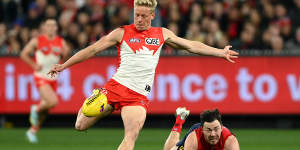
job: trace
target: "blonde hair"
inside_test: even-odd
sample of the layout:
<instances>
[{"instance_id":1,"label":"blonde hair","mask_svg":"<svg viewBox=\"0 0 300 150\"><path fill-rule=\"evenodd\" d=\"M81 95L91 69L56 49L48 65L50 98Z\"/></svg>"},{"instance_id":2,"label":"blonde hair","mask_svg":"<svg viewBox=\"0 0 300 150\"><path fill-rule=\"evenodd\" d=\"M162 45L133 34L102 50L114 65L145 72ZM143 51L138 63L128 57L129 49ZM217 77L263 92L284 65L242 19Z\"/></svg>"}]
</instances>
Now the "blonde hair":
<instances>
[{"instance_id":1,"label":"blonde hair","mask_svg":"<svg viewBox=\"0 0 300 150\"><path fill-rule=\"evenodd\" d=\"M134 7L138 6L142 6L149 7L153 13L153 11L154 11L157 5L157 1L155 0L134 0Z\"/></svg>"}]
</instances>

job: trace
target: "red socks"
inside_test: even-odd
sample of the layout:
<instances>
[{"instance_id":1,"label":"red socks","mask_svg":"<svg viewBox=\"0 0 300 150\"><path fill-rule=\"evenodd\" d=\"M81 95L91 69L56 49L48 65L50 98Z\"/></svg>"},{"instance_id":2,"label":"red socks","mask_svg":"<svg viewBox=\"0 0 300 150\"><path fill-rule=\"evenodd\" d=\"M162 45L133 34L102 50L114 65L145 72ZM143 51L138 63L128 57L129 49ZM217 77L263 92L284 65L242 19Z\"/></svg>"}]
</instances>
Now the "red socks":
<instances>
[{"instance_id":1,"label":"red socks","mask_svg":"<svg viewBox=\"0 0 300 150\"><path fill-rule=\"evenodd\" d=\"M181 133L182 125L184 124L185 120L182 120L180 116L178 115L177 115L175 124L174 125L172 129L172 131L176 131L175 132Z\"/></svg>"},{"instance_id":2,"label":"red socks","mask_svg":"<svg viewBox=\"0 0 300 150\"><path fill-rule=\"evenodd\" d=\"M39 126L31 126L30 130L32 133L36 133L40 128Z\"/></svg>"}]
</instances>

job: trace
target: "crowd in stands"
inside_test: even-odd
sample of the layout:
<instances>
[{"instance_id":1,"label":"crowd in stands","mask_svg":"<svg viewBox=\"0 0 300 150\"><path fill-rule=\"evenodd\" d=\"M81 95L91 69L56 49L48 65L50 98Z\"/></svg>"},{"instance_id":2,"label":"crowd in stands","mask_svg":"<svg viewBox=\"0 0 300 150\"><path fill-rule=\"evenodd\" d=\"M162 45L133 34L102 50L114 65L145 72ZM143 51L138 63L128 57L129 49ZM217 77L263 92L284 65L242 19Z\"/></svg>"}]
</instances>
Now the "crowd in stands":
<instances>
[{"instance_id":1,"label":"crowd in stands","mask_svg":"<svg viewBox=\"0 0 300 150\"><path fill-rule=\"evenodd\" d=\"M152 26L161 26L169 29L179 36L192 40L196 40L218 48L222 48L226 45L231 44L233 48L241 51L246 50L272 50L275 52L279 52L287 50L300 50L300 0L194 0L158 0L158 9L156 9L156 16ZM133 19L133 0L0 0L0 55L13 54L18 55L26 43L33 37L37 36L40 32L39 25L42 19L48 17L52 17L56 18L59 26L59 33L67 42L74 51L79 50L94 42L117 27L132 23ZM164 51L171 54L173 50L165 46Z\"/></svg>"}]
</instances>

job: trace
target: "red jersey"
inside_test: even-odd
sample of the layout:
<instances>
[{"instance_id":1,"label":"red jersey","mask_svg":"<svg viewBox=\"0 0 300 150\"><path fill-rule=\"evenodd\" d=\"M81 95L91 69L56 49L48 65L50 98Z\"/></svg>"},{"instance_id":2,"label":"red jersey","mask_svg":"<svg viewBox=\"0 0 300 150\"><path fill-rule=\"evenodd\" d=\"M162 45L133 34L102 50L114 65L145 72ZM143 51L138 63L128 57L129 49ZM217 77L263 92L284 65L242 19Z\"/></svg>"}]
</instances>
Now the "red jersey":
<instances>
[{"instance_id":1,"label":"red jersey","mask_svg":"<svg viewBox=\"0 0 300 150\"><path fill-rule=\"evenodd\" d=\"M151 27L147 30L143 31L138 31L134 25L135 24L130 24L132 25L127 25L122 27L124 30L124 34L122 40L118 46L119 64L117 70L117 72L113 75L112 79L126 87L142 95L147 96L150 92L153 84L156 66L157 66L161 50L164 43L164 39L162 29L161 27ZM108 89L113 91L115 89Z\"/></svg>"},{"instance_id":2,"label":"red jersey","mask_svg":"<svg viewBox=\"0 0 300 150\"><path fill-rule=\"evenodd\" d=\"M202 129L204 128L201 127L199 128L198 128L194 130L196 134L197 138L198 146L198 150L223 150L224 148L225 142L229 136L233 135L230 130L225 127L222 128L221 136L219 142L214 146L211 145L207 143L205 139L204 138Z\"/></svg>"},{"instance_id":3,"label":"red jersey","mask_svg":"<svg viewBox=\"0 0 300 150\"><path fill-rule=\"evenodd\" d=\"M36 63L42 66L42 69L39 71L35 71L35 76L39 76L38 77L50 80L53 80L53 78L48 77L47 74L50 70L53 64L58 64L61 58L61 55L63 51L63 39L59 36L53 37L55 38L51 40L46 37L48 36L42 35L41 35L37 37L38 45L37 44L37 49L35 52L35 59Z\"/></svg>"}]
</instances>

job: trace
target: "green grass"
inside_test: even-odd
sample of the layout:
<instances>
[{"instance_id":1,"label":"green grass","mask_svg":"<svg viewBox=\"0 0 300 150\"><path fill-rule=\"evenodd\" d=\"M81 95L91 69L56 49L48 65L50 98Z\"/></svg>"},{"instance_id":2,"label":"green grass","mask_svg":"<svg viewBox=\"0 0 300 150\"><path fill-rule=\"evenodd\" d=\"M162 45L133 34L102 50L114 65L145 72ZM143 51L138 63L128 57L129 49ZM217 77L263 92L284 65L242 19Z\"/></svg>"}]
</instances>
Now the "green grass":
<instances>
[{"instance_id":1,"label":"green grass","mask_svg":"<svg viewBox=\"0 0 300 150\"><path fill-rule=\"evenodd\" d=\"M123 137L123 129L115 128L93 128L86 132L78 132L70 128L43 128L38 134L40 140L38 144L29 144L25 138L25 133L26 129L22 128L16 128L8 129L0 128L0 149L3 150L97 150L116 150ZM296 150L300 150L300 130L290 130L262 129L234 129L233 131L236 135L240 144L241 150ZM135 150L158 150L163 148L163 145L169 133L170 129L143 129L136 143ZM186 129L182 132L185 133Z\"/></svg>"}]
</instances>

